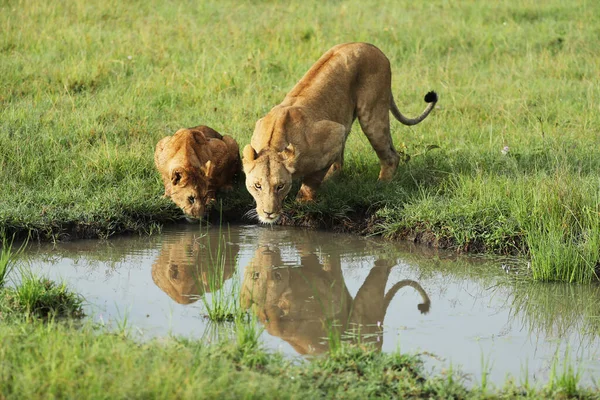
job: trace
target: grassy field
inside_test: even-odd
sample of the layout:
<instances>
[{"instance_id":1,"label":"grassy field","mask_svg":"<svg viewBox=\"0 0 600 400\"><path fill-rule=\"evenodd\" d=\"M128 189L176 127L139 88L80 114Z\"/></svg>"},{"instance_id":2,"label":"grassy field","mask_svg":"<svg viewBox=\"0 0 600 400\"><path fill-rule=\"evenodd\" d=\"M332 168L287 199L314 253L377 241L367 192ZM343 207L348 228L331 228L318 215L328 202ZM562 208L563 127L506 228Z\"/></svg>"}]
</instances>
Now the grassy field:
<instances>
[{"instance_id":1,"label":"grassy field","mask_svg":"<svg viewBox=\"0 0 600 400\"><path fill-rule=\"evenodd\" d=\"M85 236L105 236L124 231L154 232L162 222L178 218L179 210L162 196L161 183L152 163L155 142L179 128L204 124L235 137L242 146L249 142L255 121L275 105L324 51L338 43L361 40L378 45L391 60L395 100L403 112L412 117L424 108L423 95L433 88L441 97L436 110L427 120L411 129L392 121L394 144L410 156L390 185L377 184L378 160L357 125L348 142L344 175L324 187L319 201L313 205L287 204L290 223L353 229L432 242L459 249L529 255L534 279L588 282L595 279L600 247L599 170L600 103L598 38L600 34L600 3L589 1L561 1L447 2L371 1L216 2L102 1L41 2L0 0L0 229L9 234L32 235L46 239ZM224 214L239 217L253 205L242 185L224 200Z\"/></svg>"}]
</instances>

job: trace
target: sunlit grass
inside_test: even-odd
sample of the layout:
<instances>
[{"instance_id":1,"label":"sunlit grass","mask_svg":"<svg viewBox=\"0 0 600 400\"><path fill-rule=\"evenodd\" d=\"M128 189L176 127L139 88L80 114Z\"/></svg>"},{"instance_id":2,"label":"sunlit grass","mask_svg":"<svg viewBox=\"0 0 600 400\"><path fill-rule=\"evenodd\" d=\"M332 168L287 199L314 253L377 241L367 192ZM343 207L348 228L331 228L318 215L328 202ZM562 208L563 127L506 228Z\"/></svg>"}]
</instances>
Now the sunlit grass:
<instances>
[{"instance_id":1,"label":"sunlit grass","mask_svg":"<svg viewBox=\"0 0 600 400\"><path fill-rule=\"evenodd\" d=\"M379 46L390 59L393 73L392 90L401 109L410 116L422 111L422 95L432 88L440 94L439 108L421 124L410 129L392 120L394 145L411 156L390 185L377 184L378 161L366 138L356 125L347 142L344 174L323 188L318 202L309 206L287 201L288 222L313 226L332 226L399 237L425 231L447 246L462 250L530 255L534 279L588 282L595 279L598 260L598 195L600 163L598 140L600 89L597 84L600 3L551 0L543 3L528 1L450 3L436 0L422 3L383 1L202 2L197 4L179 4L154 1L44 3L31 1L0 4L0 181L0 226L6 233L45 238L108 236L121 232L154 232L159 224L182 216L170 200L161 198L161 183L152 161L155 142L179 128L203 124L235 137L242 146L249 142L256 120L277 104L321 54L337 43L363 40ZM242 184L224 198L224 214L239 219L253 204Z\"/></svg>"}]
</instances>

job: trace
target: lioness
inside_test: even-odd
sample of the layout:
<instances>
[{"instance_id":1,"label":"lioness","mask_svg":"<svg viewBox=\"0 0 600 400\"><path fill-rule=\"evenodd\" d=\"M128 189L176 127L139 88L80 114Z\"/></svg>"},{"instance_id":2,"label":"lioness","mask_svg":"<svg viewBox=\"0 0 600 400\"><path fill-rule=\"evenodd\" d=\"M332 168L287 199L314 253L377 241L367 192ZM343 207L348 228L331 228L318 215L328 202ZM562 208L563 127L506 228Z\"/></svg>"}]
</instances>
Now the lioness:
<instances>
[{"instance_id":1,"label":"lioness","mask_svg":"<svg viewBox=\"0 0 600 400\"><path fill-rule=\"evenodd\" d=\"M162 177L165 189L164 196L172 199L175 204L181 208L186 215L196 218L202 218L205 212L205 207L215 200L215 192L220 189L226 190L231 189L234 176L240 170L241 164L238 144L231 136L223 136L208 126L199 126L188 129L180 129L172 136L168 136L162 139L157 143L154 156L155 164Z\"/></svg>"},{"instance_id":2,"label":"lioness","mask_svg":"<svg viewBox=\"0 0 600 400\"><path fill-rule=\"evenodd\" d=\"M279 219L283 200L290 190L292 178L303 177L302 185L296 199L306 201L314 200L316 192L329 170L330 175L342 167L344 146L354 120L358 118L361 127L377 154L381 167L378 180L387 181L392 179L400 159L393 145L390 133L389 114L390 109L396 119L406 125L414 125L426 118L437 102L436 92L429 92L425 97L428 106L419 117L413 119L403 116L395 104L391 90L391 72L389 60L377 47L366 43L349 43L335 46L323 55L285 97L282 103L276 106L264 117L257 121L251 141L243 150L243 168L246 175L246 187L257 202L256 210L259 220L264 223L274 223Z\"/></svg>"}]
</instances>

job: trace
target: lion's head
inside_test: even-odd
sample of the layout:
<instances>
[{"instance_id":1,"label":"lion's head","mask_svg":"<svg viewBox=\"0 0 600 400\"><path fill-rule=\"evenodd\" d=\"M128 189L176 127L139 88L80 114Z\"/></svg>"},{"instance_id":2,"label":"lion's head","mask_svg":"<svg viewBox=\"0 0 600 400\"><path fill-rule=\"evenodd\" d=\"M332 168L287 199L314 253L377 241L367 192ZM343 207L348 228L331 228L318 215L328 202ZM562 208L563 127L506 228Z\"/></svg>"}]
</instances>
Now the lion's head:
<instances>
[{"instance_id":1,"label":"lion's head","mask_svg":"<svg viewBox=\"0 0 600 400\"><path fill-rule=\"evenodd\" d=\"M286 294L290 292L290 269L284 266L279 248L275 246L263 245L255 250L255 255L247 267L245 268L242 288L240 292L240 302L243 308L247 309L254 305L257 310L260 310L276 306L280 308L284 312L289 310L289 304L283 304Z\"/></svg>"},{"instance_id":2,"label":"lion's head","mask_svg":"<svg viewBox=\"0 0 600 400\"><path fill-rule=\"evenodd\" d=\"M205 212L205 207L214 202L215 196L214 191L209 189L209 179L212 172L212 164L209 159L201 168L191 168L177 167L172 169L170 173L171 184L170 197L175 204L180 207L187 216L199 219L203 217Z\"/></svg>"},{"instance_id":3,"label":"lion's head","mask_svg":"<svg viewBox=\"0 0 600 400\"><path fill-rule=\"evenodd\" d=\"M211 232L198 236L198 230L194 229L180 232L175 236L167 236L163 239L160 253L153 263L151 273L154 283L170 297L179 304L189 304L195 302L206 293L217 291L224 285L225 281L231 278L235 272L239 247L236 243L240 240L236 231L228 232L227 237L221 233Z\"/></svg>"},{"instance_id":4,"label":"lion's head","mask_svg":"<svg viewBox=\"0 0 600 400\"><path fill-rule=\"evenodd\" d=\"M243 155L243 167L246 177L246 187L256 202L256 210L258 218L261 222L271 224L276 222L281 216L283 200L289 192L291 188L294 170L295 151L291 144L280 153L273 150L264 150L257 154L252 146L248 145L244 148Z\"/></svg>"}]
</instances>

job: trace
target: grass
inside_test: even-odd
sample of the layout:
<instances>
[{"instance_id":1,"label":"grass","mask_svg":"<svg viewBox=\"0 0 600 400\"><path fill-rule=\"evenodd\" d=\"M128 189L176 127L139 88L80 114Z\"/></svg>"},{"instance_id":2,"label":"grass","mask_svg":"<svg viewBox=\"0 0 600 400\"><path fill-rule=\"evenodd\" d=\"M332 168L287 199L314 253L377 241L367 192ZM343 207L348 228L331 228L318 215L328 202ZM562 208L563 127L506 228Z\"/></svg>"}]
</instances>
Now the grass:
<instances>
[{"instance_id":1,"label":"grass","mask_svg":"<svg viewBox=\"0 0 600 400\"><path fill-rule=\"evenodd\" d=\"M385 234L391 237L417 237L461 250L529 255L534 278L543 281L591 282L598 274L600 154L598 147L600 89L596 83L600 58L596 46L600 23L600 5L595 2L525 1L450 3L440 0L424 2L362 1L225 2L175 3L130 1L43 3L27 0L20 3L0 2L0 181L0 229L7 233L49 239L110 235L123 232L153 232L164 222L181 218L179 209L161 196L161 183L153 165L153 147L158 140L182 127L204 124L235 137L242 146L249 142L255 121L283 99L284 95L321 54L336 43L362 40L378 45L390 59L393 72L393 92L402 111L413 116L422 110L422 95L432 88L440 93L439 107L425 122L411 129L392 121L392 133L396 147L410 156L390 186L376 183L379 162L357 125L347 144L345 172L337 180L324 186L316 205L287 204L288 223ZM253 204L242 184L224 198L224 215L239 219Z\"/></svg>"},{"instance_id":2,"label":"grass","mask_svg":"<svg viewBox=\"0 0 600 400\"><path fill-rule=\"evenodd\" d=\"M575 366L572 365L569 361L568 351L566 351L563 360L562 371L559 371L559 358L557 354L552 363L549 378L548 387L554 390L559 390L565 397L573 397L577 396L577 389L581 376L581 370Z\"/></svg>"},{"instance_id":3,"label":"grass","mask_svg":"<svg viewBox=\"0 0 600 400\"><path fill-rule=\"evenodd\" d=\"M222 340L210 345L195 340L171 338L138 343L129 338L85 324L77 330L67 323L43 323L38 322L3 323L0 327L0 365L11 365L0 370L0 396L7 399L26 398L155 398L271 398L292 399L299 398L439 398L472 399L529 398L569 398L590 399L597 398L597 393L578 386L577 372L567 368L556 372L552 381L543 387L518 387L509 382L502 388L466 388L462 379L454 372L426 376L420 357L396 353L377 353L355 346L347 346L326 357L318 357L309 362L297 362L285 359L278 354L264 351L252 338L236 341Z\"/></svg>"},{"instance_id":4,"label":"grass","mask_svg":"<svg viewBox=\"0 0 600 400\"><path fill-rule=\"evenodd\" d=\"M205 241L200 240L202 245L207 247L208 258L195 265L198 270L198 276L205 276L206 282L204 283L208 290L201 298L203 304L209 319L216 322L233 321L243 316L244 312L241 308L239 297L239 286L240 284L237 267L237 254L231 254L233 250L226 244L232 240L223 229L223 225L219 225L218 231L216 233L216 244L214 239ZM231 275L226 273L227 270L232 271ZM207 226L207 231L205 235L209 235ZM229 279L229 282L224 282Z\"/></svg>"},{"instance_id":5,"label":"grass","mask_svg":"<svg viewBox=\"0 0 600 400\"><path fill-rule=\"evenodd\" d=\"M64 283L58 284L46 278L38 276L24 268L19 268L20 281L15 287L6 285L9 273L14 275L17 257L25 250L26 242L14 252L13 247L13 242L8 242L3 236L0 257L0 321L24 316L28 318L37 318L45 320L68 317L73 318L80 318L84 317L83 308L83 299L78 295L70 291Z\"/></svg>"},{"instance_id":6,"label":"grass","mask_svg":"<svg viewBox=\"0 0 600 400\"><path fill-rule=\"evenodd\" d=\"M6 283L8 276L14 268L15 264L15 258L20 251L25 247L21 247L17 252L13 251L13 240L9 243L5 236L0 238L1 243L0 256L0 288L4 287Z\"/></svg>"},{"instance_id":7,"label":"grass","mask_svg":"<svg viewBox=\"0 0 600 400\"><path fill-rule=\"evenodd\" d=\"M51 280L37 276L29 272L23 272L21 282L14 288L10 287L4 288L0 291L0 319L24 316L31 318L37 318L45 320L56 318L81 318L84 316L83 307L83 299L78 295L70 291L64 283L58 284Z\"/></svg>"}]
</instances>

